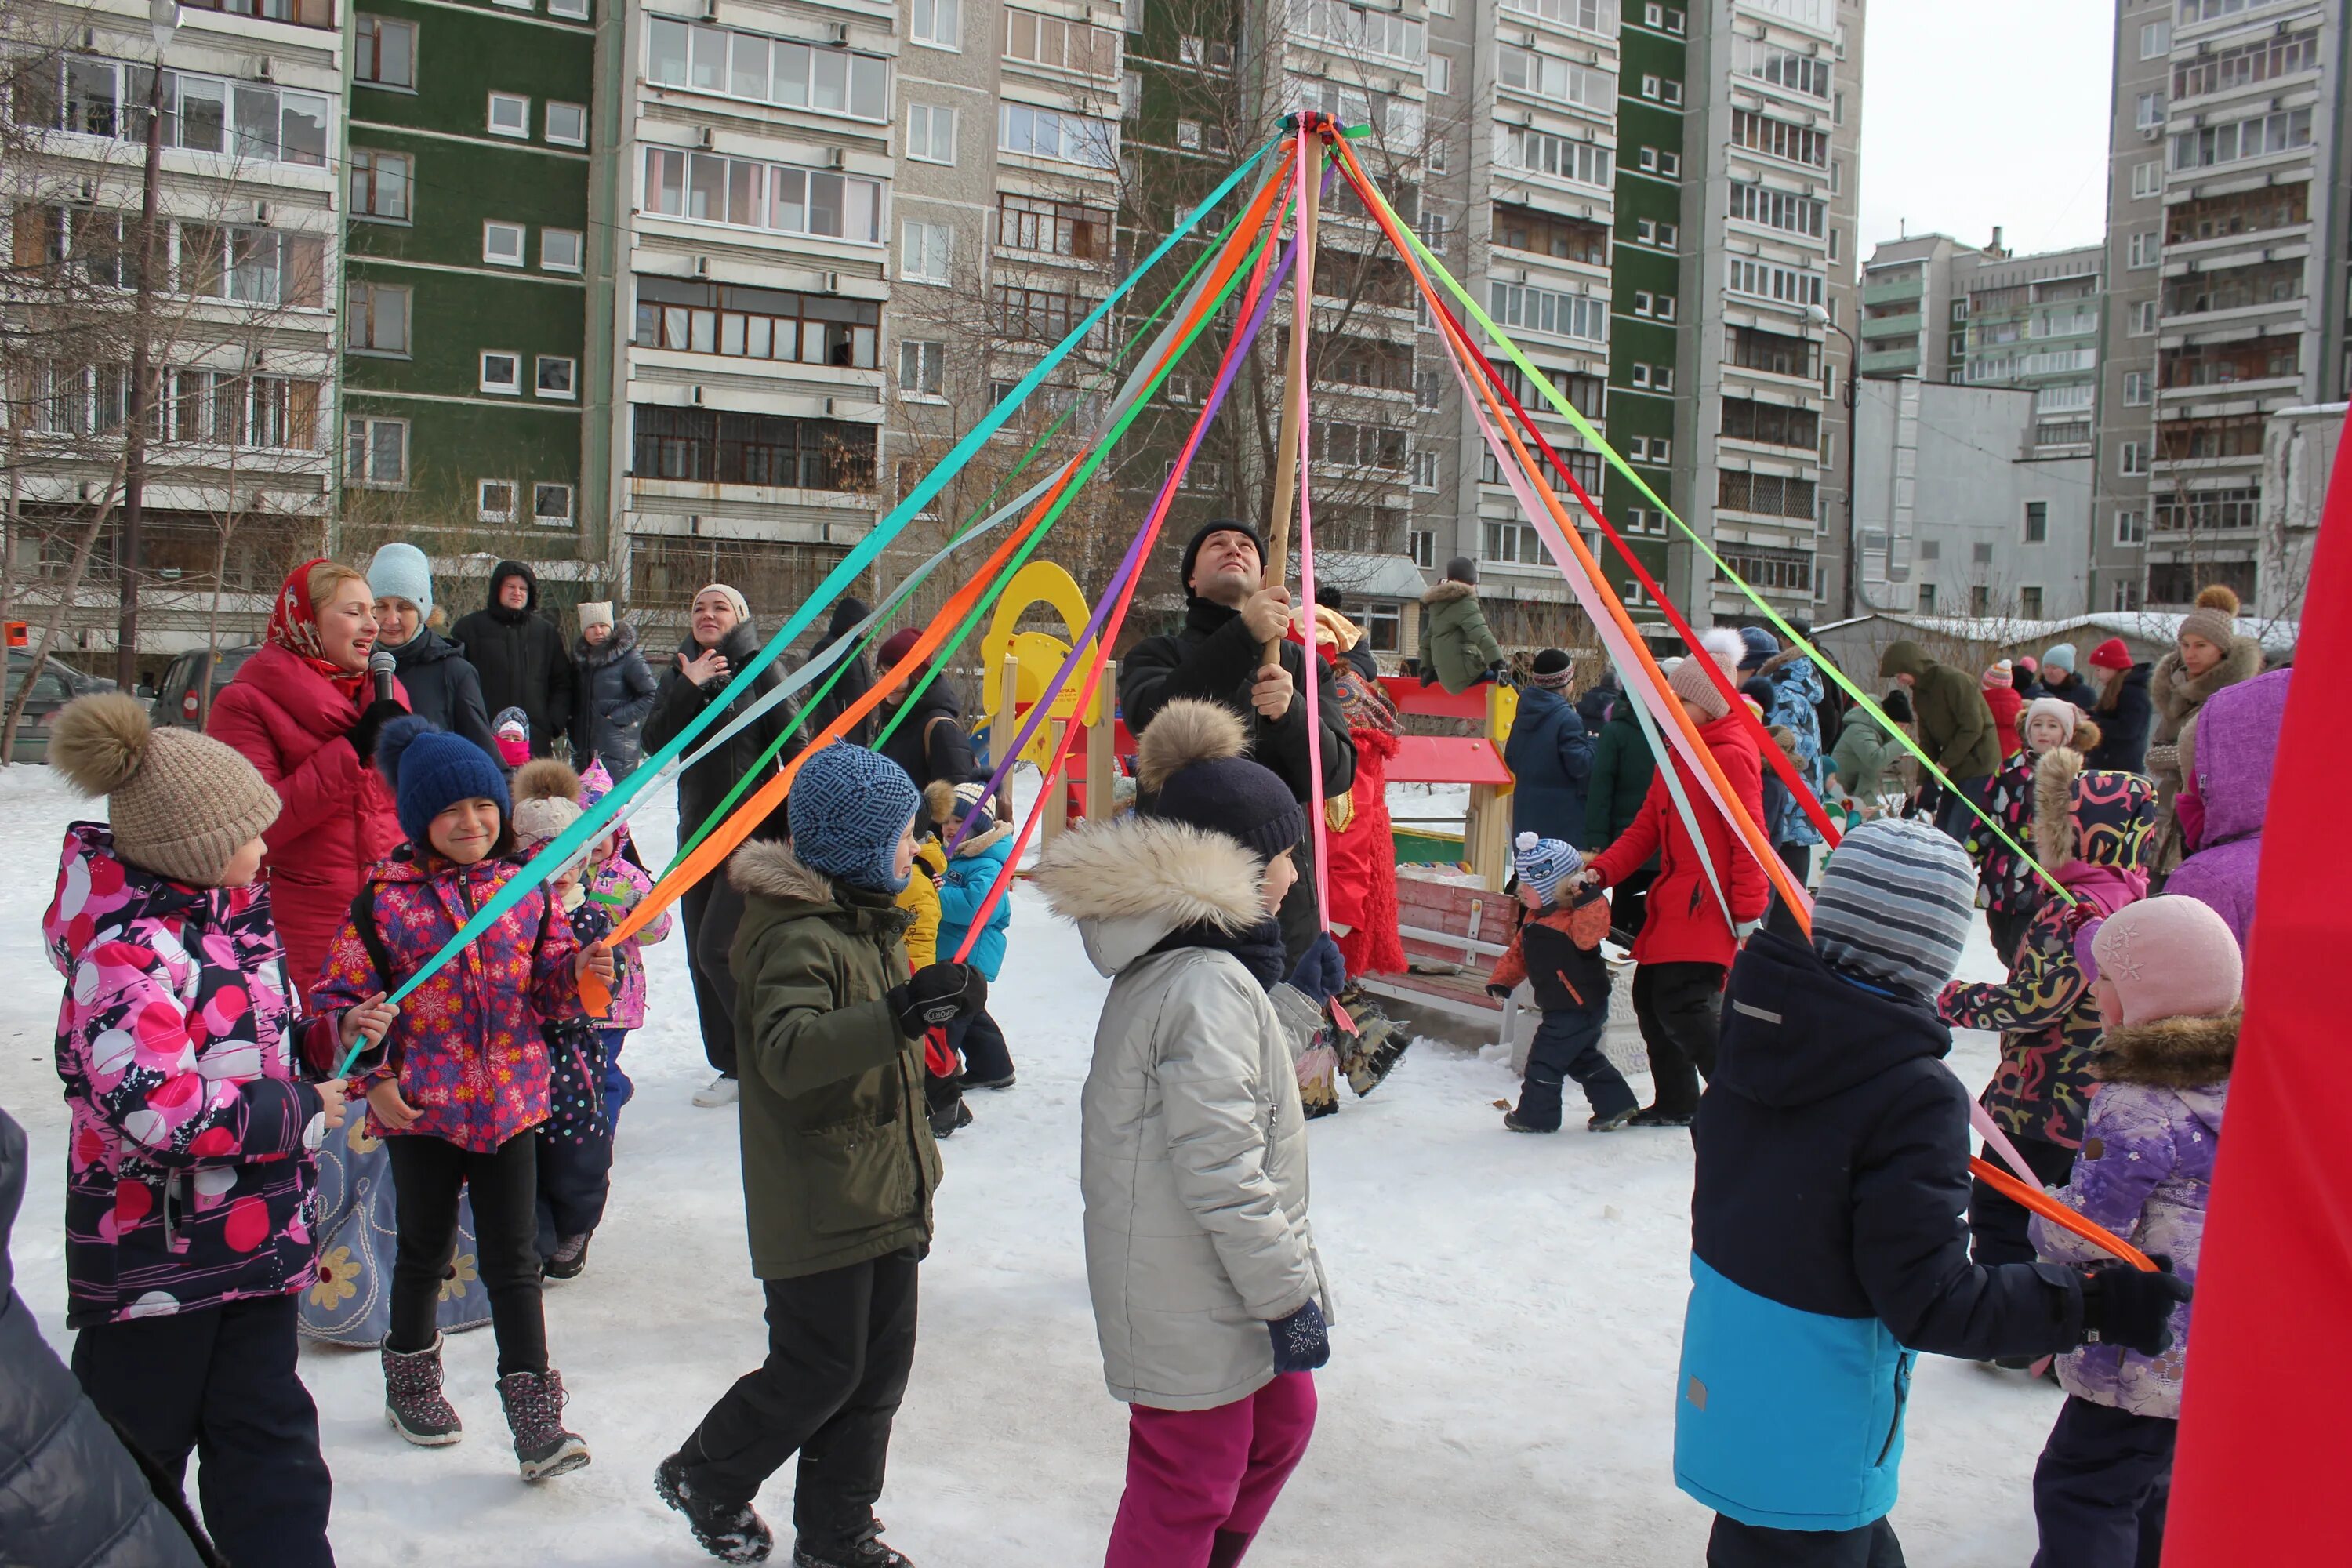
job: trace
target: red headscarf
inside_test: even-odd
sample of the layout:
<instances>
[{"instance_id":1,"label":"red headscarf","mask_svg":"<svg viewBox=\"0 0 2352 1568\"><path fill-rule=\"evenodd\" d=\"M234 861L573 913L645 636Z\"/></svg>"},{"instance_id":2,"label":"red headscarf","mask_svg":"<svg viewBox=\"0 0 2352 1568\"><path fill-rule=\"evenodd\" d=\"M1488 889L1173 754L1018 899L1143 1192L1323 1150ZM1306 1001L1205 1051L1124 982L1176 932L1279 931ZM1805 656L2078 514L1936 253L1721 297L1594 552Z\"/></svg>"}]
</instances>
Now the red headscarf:
<instances>
[{"instance_id":1,"label":"red headscarf","mask_svg":"<svg viewBox=\"0 0 2352 1568\"><path fill-rule=\"evenodd\" d=\"M267 641L298 657L350 700L358 702L367 680L367 671L348 671L327 658L312 603L310 576L315 568L330 563L323 557L301 563L288 575L278 591L267 628Z\"/></svg>"}]
</instances>

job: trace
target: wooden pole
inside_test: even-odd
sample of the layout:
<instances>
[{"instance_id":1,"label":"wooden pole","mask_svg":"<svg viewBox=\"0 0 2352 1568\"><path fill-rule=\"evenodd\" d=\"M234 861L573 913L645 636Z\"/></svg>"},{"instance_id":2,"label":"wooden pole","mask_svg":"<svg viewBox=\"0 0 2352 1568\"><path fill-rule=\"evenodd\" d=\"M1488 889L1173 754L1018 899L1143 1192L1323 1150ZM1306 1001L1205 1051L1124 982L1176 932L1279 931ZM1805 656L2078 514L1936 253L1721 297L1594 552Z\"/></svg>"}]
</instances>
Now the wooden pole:
<instances>
[{"instance_id":1,"label":"wooden pole","mask_svg":"<svg viewBox=\"0 0 2352 1568\"><path fill-rule=\"evenodd\" d=\"M1285 586L1297 481L1299 427L1305 416L1307 391L1307 358L1311 322L1315 248L1319 217L1320 163L1325 116L1301 114L1300 142L1310 143L1297 227L1297 254L1293 275L1293 318L1289 325L1285 361L1286 383L1275 458L1271 536L1263 569L1265 587ZM1264 661L1266 666L1279 666L1279 637L1265 645ZM1313 653L1310 623L1308 657L1311 667Z\"/></svg>"},{"instance_id":2,"label":"wooden pole","mask_svg":"<svg viewBox=\"0 0 2352 1568\"><path fill-rule=\"evenodd\" d=\"M1085 817L1090 821L1108 822L1112 815L1116 790L1116 704L1112 698L1118 688L1118 660L1108 660L1097 688L1097 720L1087 729L1085 757Z\"/></svg>"}]
</instances>

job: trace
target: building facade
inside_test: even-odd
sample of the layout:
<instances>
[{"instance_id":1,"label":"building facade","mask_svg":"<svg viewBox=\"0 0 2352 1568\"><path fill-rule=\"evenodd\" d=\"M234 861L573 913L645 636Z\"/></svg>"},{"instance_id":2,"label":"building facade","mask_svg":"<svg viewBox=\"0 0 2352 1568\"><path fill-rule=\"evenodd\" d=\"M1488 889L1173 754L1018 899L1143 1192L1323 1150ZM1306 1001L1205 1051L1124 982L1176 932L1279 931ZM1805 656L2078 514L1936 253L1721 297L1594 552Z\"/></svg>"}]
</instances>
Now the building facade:
<instances>
[{"instance_id":1,"label":"building facade","mask_svg":"<svg viewBox=\"0 0 2352 1568\"><path fill-rule=\"evenodd\" d=\"M2103 331L2101 301L2104 245L2061 251L1979 260L1969 279L1965 296L1964 375L1968 384L2019 386L2035 394L2034 416L2028 440L2036 457L2088 456L2092 449Z\"/></svg>"},{"instance_id":2,"label":"building facade","mask_svg":"<svg viewBox=\"0 0 2352 1568\"><path fill-rule=\"evenodd\" d=\"M1979 249L1939 234L1904 237L1876 245L1864 270L1858 334L1863 345L1860 369L1864 377L1916 376L1935 382L1965 380L1969 289L1979 265L2006 257L1998 227L1989 247Z\"/></svg>"}]
</instances>

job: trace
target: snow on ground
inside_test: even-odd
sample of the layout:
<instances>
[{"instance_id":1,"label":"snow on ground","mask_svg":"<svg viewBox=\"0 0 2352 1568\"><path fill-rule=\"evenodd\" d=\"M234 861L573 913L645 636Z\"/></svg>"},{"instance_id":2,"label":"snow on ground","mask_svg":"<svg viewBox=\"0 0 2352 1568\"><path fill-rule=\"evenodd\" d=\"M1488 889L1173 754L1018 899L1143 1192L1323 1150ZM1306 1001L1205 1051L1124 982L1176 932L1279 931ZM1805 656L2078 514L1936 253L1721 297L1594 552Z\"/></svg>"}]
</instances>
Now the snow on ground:
<instances>
[{"instance_id":1,"label":"snow on ground","mask_svg":"<svg viewBox=\"0 0 2352 1568\"><path fill-rule=\"evenodd\" d=\"M1515 1089L1505 1066L1424 1040L1378 1093L1313 1126L1314 1219L1337 1297L1333 1362L1318 1378L1323 1414L1314 1445L1250 1559L1255 1568L1356 1563L1418 1568L1696 1564L1709 1517L1671 1483L1674 1374L1685 1281L1690 1148L1681 1133L1508 1137L1492 1103ZM706 1562L649 1489L650 1472L730 1382L761 1359L765 1335L742 1233L734 1116L688 1104L706 1078L677 940L651 951L657 1022L626 1047L638 1094L625 1115L611 1209L583 1279L548 1290L549 1338L573 1394L571 1417L595 1452L591 1468L534 1490L518 1481L498 1412L488 1331L450 1342L451 1392L471 1430L459 1447L410 1448L384 1425L374 1356L306 1345L303 1372L319 1402L337 1491L333 1537L345 1568L415 1563L675 1564ZM1097 1562L1123 1479L1124 1412L1104 1393L1084 1278L1076 1173L1078 1095L1102 990L1074 937L1025 888L1017 892L1010 967L992 998L1021 1064L1018 1089L975 1097L978 1122L949 1143L919 1352L879 1510L897 1542L926 1568L1066 1567ZM0 933L0 1100L30 1130L34 1169L14 1246L18 1284L55 1346L65 1348L59 1226L65 1120L49 1059L58 983L38 945L60 826L78 813L39 768L0 772L0 854L12 868L12 913ZM2019 1563L2032 1552L2030 1470L2060 1398L2049 1386L1927 1357L1915 1383L1903 1500L1895 1516L1915 1563L1944 1568ZM1954 1062L1971 1085L1990 1073L1990 1038L1966 1037ZM640 817L641 837L660 856L675 830L666 805ZM789 1469L766 1489L762 1510L782 1526L791 1515ZM1968 972L1993 969L1981 932Z\"/></svg>"}]
</instances>

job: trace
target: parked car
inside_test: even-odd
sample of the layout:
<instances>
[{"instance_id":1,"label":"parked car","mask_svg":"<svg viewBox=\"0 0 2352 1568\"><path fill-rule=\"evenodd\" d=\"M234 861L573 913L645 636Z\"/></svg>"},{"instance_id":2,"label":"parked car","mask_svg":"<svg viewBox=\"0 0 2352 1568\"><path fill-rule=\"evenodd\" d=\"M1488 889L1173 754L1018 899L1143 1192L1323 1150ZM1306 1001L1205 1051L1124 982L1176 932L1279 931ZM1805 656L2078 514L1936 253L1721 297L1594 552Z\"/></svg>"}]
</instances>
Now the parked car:
<instances>
[{"instance_id":1,"label":"parked car","mask_svg":"<svg viewBox=\"0 0 2352 1568\"><path fill-rule=\"evenodd\" d=\"M179 655L166 669L154 707L153 721L159 724L191 729L201 729L208 708L203 696L205 675L209 666L210 699L215 700L259 644L247 644L219 648L216 659L212 650L199 648Z\"/></svg>"},{"instance_id":2,"label":"parked car","mask_svg":"<svg viewBox=\"0 0 2352 1568\"><path fill-rule=\"evenodd\" d=\"M85 674L52 656L41 661L37 672L34 656L26 650L9 650L4 701L13 703L28 677L34 684L17 729L14 754L16 763L45 762L49 728L58 711L75 698L93 692L114 690L114 680Z\"/></svg>"}]
</instances>

